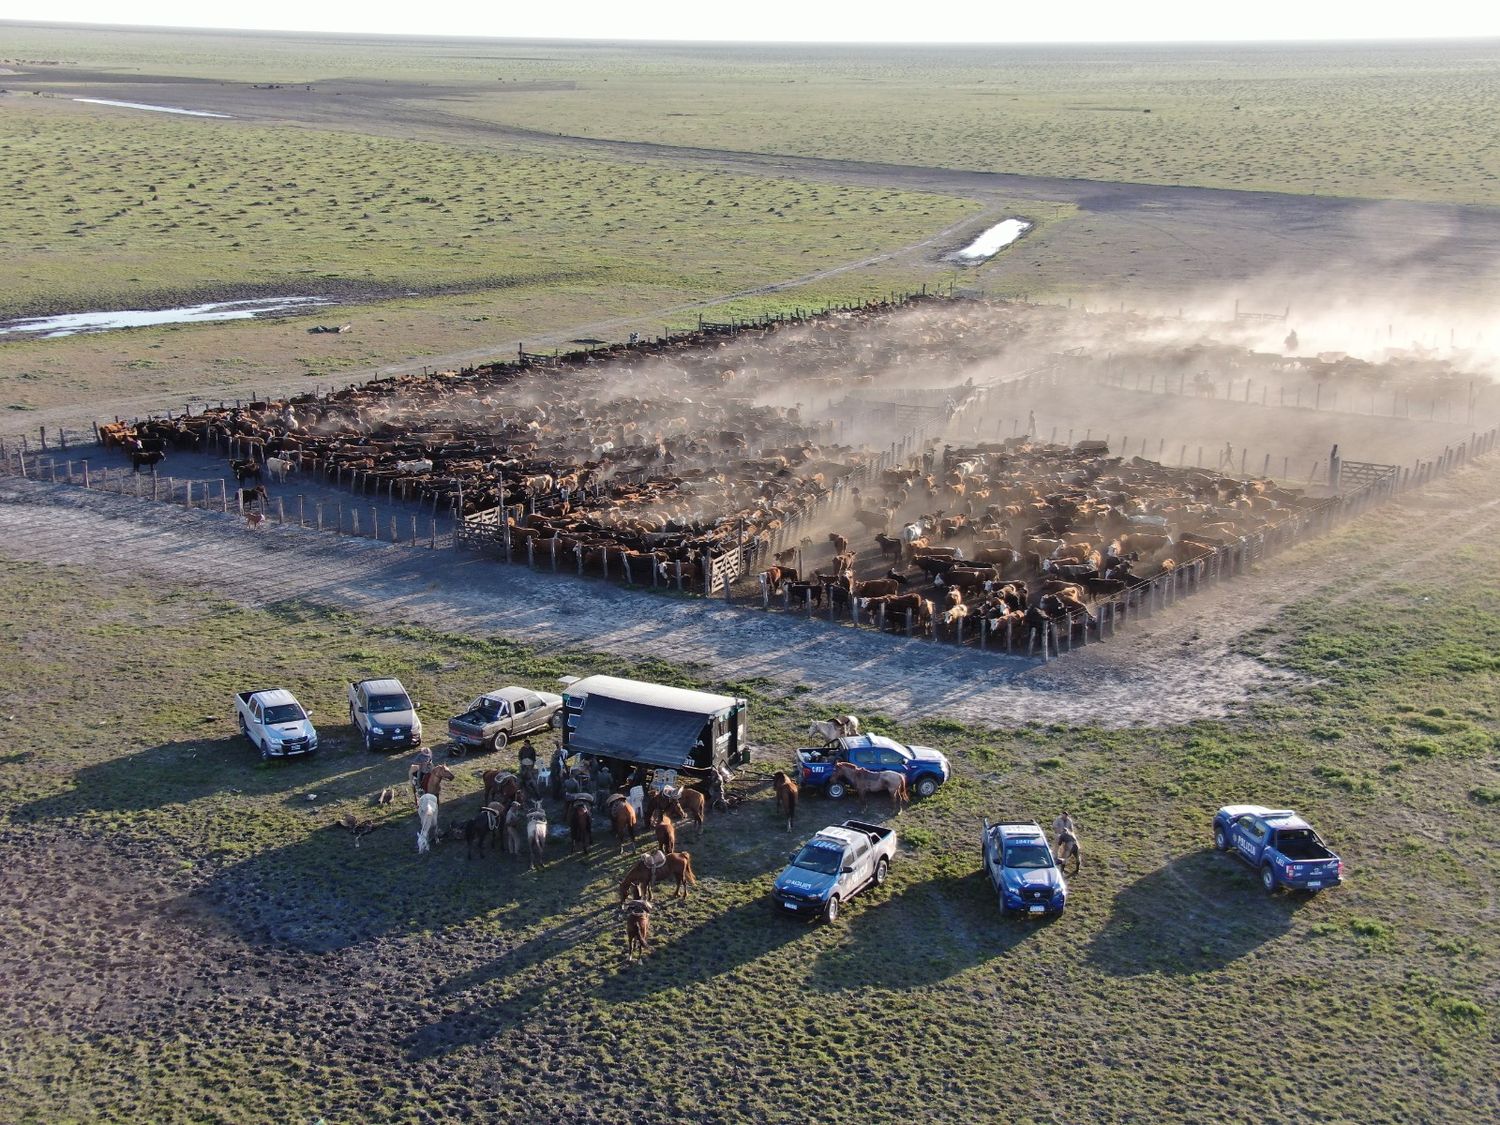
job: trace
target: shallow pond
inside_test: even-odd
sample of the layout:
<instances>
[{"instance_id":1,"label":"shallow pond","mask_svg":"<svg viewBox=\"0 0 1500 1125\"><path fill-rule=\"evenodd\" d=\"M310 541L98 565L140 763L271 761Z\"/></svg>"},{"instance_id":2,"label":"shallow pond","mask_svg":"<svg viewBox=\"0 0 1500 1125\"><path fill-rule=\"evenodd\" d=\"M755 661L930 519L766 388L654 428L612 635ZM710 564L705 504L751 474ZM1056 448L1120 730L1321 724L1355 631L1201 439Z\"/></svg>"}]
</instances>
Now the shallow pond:
<instances>
[{"instance_id":1,"label":"shallow pond","mask_svg":"<svg viewBox=\"0 0 1500 1125\"><path fill-rule=\"evenodd\" d=\"M1018 219L1007 219L988 228L968 245L949 256L952 260L972 264L988 259L1015 241L1032 228L1033 224L1027 221Z\"/></svg>"},{"instance_id":2,"label":"shallow pond","mask_svg":"<svg viewBox=\"0 0 1500 1125\"><path fill-rule=\"evenodd\" d=\"M36 335L46 339L81 333L173 323L186 323L253 318L258 316L330 304L329 299L322 297L284 297L209 303L201 305L158 310L128 310L89 312L37 318L24 318L0 323L0 335Z\"/></svg>"}]
</instances>

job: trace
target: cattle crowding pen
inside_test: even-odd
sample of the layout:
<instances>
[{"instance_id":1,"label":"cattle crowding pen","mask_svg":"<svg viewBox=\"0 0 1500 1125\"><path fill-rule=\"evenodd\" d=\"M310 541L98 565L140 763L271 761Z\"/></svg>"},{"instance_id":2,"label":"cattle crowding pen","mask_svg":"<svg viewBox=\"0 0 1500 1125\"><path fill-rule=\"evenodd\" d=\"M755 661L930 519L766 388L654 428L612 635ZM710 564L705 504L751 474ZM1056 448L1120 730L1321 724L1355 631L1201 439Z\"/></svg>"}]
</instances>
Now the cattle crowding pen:
<instances>
[{"instance_id":1,"label":"cattle crowding pen","mask_svg":"<svg viewBox=\"0 0 1500 1125\"><path fill-rule=\"evenodd\" d=\"M868 334L884 317L938 300L915 294L862 306L699 328L686 334L543 357L520 351L512 363L375 381L341 390L95 426L101 447L136 439L287 469L335 488L406 505L399 516L351 503L347 529L342 501L260 503L268 520L436 548L440 518L454 528L441 542L533 568L620 580L629 586L695 595L1045 661L1115 632L1207 585L1246 572L1252 564L1495 448L1494 428L1408 466L1329 459L1322 498L1244 475L1189 466L1184 445L1178 468L1110 452L1108 441L1040 441L1036 434L956 445L992 413L1045 399L1047 388L1091 363L1072 354L1046 356L1022 374L943 384L953 370L924 367L951 343L929 323L897 334L899 346ZM927 560L929 581L955 552L939 544L956 529L997 564L989 584L962 568L974 605L934 612L931 600L859 596L862 586L885 593L886 581L860 582L850 571L821 583L767 581L763 567L813 547L816 535L850 525L905 538L904 562ZM228 513L243 501L225 480L182 480L102 465L100 455L74 460L66 432L0 443L0 472ZM1133 575L1127 565L1100 580L1099 553L1133 532L1163 531L1178 511L1196 513ZM1012 307L944 300L944 314L991 330ZM1140 365L1116 356L1090 370L1100 382L1144 390ZM1042 586L1061 595L1042 616L1022 614ZM776 390L789 381L800 402L777 404ZM984 333L969 331L969 358L982 354ZM1010 606L987 592L993 587L1011 591ZM923 594L947 593L939 577Z\"/></svg>"}]
</instances>

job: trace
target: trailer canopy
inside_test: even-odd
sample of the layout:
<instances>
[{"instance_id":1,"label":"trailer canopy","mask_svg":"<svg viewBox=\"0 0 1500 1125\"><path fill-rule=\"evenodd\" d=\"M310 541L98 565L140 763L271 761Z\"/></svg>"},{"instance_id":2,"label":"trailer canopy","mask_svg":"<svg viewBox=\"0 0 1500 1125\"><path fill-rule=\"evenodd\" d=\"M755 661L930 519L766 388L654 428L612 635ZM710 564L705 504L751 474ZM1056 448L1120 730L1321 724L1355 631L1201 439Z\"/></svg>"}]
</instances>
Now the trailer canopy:
<instances>
[{"instance_id":1,"label":"trailer canopy","mask_svg":"<svg viewBox=\"0 0 1500 1125\"><path fill-rule=\"evenodd\" d=\"M700 713L650 705L593 694L588 699L568 740L568 750L585 754L624 758L653 766L680 768L688 765L709 717Z\"/></svg>"}]
</instances>

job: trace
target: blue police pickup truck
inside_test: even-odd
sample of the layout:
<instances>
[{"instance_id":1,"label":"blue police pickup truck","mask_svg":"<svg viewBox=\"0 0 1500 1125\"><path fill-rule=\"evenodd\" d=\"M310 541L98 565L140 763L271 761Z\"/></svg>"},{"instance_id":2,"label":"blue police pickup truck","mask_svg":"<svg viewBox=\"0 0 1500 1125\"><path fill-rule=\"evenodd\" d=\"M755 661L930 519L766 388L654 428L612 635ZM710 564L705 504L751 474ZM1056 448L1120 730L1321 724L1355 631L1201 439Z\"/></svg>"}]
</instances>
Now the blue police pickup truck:
<instances>
[{"instance_id":1,"label":"blue police pickup truck","mask_svg":"<svg viewBox=\"0 0 1500 1125\"><path fill-rule=\"evenodd\" d=\"M950 763L944 754L934 749L917 745L907 746L885 736L861 734L836 738L823 747L798 749L794 775L805 788L819 789L830 799L840 799L847 795L848 787L843 779L835 776L836 765L843 760L872 771L899 771L905 774L909 790L914 796L930 798L951 775Z\"/></svg>"},{"instance_id":2,"label":"blue police pickup truck","mask_svg":"<svg viewBox=\"0 0 1500 1125\"><path fill-rule=\"evenodd\" d=\"M886 882L897 845L897 838L893 829L851 820L840 825L824 828L790 856L790 865L774 880L772 898L785 912L807 917L819 917L830 923L836 921L842 903L869 886L879 887Z\"/></svg>"},{"instance_id":3,"label":"blue police pickup truck","mask_svg":"<svg viewBox=\"0 0 1500 1125\"><path fill-rule=\"evenodd\" d=\"M986 817L983 821L982 851L985 868L996 891L1001 913L1038 916L1062 914L1066 905L1067 885L1041 828L1033 821L1002 821L992 824Z\"/></svg>"},{"instance_id":4,"label":"blue police pickup truck","mask_svg":"<svg viewBox=\"0 0 1500 1125\"><path fill-rule=\"evenodd\" d=\"M1314 892L1342 883L1343 863L1321 840L1313 829L1294 812L1253 805L1233 805L1220 808L1213 819L1214 845L1219 851L1232 851L1252 867L1259 870L1262 883L1267 892L1273 893L1281 887Z\"/></svg>"}]
</instances>

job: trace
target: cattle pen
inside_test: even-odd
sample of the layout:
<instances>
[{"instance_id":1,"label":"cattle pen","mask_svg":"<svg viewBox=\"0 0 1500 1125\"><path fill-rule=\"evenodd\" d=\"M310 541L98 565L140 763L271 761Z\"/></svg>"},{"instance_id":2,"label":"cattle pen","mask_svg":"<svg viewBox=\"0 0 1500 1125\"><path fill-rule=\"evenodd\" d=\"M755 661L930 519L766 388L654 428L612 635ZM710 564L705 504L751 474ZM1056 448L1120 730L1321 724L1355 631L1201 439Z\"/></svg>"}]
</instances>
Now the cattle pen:
<instances>
[{"instance_id":1,"label":"cattle pen","mask_svg":"<svg viewBox=\"0 0 1500 1125\"><path fill-rule=\"evenodd\" d=\"M1128 324L1086 325L1110 346L1081 345L1080 314L1060 308L919 294L859 306L696 328L681 334L542 357L519 348L513 360L137 420L100 422L93 433L0 443L0 465L8 473L294 527L428 549L448 547L539 570L954 645L1041 662L1110 637L1199 589L1237 576L1282 550L1494 449L1497 431L1472 428L1491 400L1459 366L1427 358L1372 364L1321 359L1295 362L1227 344L1181 354L1120 345ZM1462 412L1411 409L1412 396L1450 400L1456 387L1465 392ZM1318 389L1302 402L1300 380L1345 388L1343 397Z\"/></svg>"}]
</instances>

